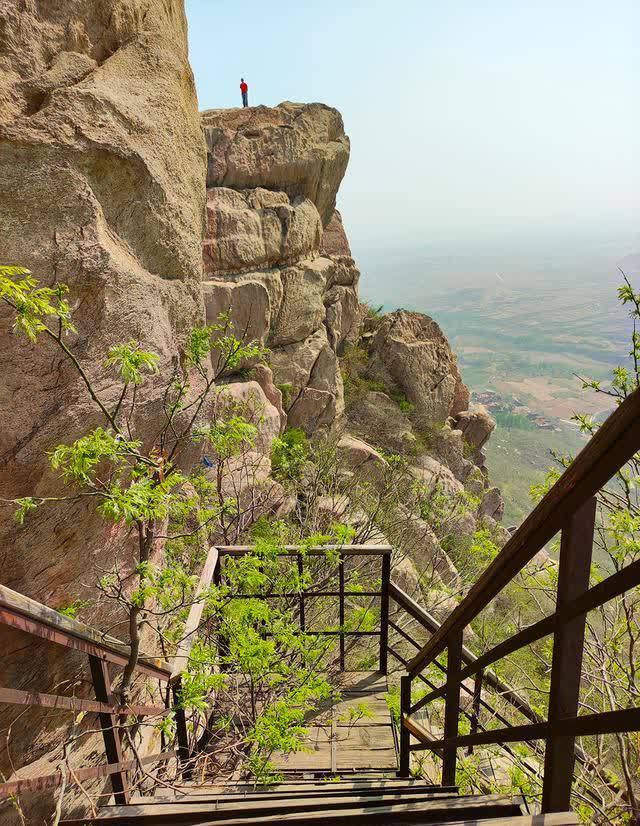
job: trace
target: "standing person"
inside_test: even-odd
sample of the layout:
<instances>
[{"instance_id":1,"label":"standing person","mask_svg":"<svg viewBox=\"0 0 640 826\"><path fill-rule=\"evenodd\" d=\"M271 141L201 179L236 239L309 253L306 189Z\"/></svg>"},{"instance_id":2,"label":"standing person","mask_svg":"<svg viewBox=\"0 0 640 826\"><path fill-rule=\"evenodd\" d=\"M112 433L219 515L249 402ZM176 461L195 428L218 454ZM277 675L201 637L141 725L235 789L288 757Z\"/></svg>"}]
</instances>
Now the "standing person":
<instances>
[{"instance_id":1,"label":"standing person","mask_svg":"<svg viewBox=\"0 0 640 826\"><path fill-rule=\"evenodd\" d=\"M241 78L240 88L242 96L243 107L248 107L248 86L244 79L245 78Z\"/></svg>"}]
</instances>

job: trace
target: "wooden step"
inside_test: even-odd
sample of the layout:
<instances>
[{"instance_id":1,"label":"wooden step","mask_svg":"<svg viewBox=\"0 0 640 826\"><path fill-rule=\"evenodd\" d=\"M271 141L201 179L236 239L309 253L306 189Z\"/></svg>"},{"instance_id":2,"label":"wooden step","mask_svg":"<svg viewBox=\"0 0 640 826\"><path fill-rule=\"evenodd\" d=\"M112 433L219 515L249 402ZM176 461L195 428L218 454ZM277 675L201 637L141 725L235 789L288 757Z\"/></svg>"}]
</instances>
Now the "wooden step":
<instances>
[{"instance_id":1,"label":"wooden step","mask_svg":"<svg viewBox=\"0 0 640 826\"><path fill-rule=\"evenodd\" d=\"M563 812L543 815L506 817L485 819L481 820L481 826L580 826L581 822L578 816L571 812ZM443 826L443 822L448 826L476 826L477 821L473 820L464 820L466 821L442 822L439 824L432 824L432 826Z\"/></svg>"},{"instance_id":2,"label":"wooden step","mask_svg":"<svg viewBox=\"0 0 640 826\"><path fill-rule=\"evenodd\" d=\"M299 800L327 795L334 797L364 797L375 796L424 794L431 795L438 793L451 796L457 794L458 789L454 786L443 787L415 781L410 785L405 783L372 781L371 783L353 783L331 782L306 786L266 789L252 791L248 789L233 791L221 790L217 788L207 791L205 787L195 787L171 794L169 789L161 796L136 796L129 802L136 805L174 803L187 803L213 801L230 802L272 800Z\"/></svg>"},{"instance_id":3,"label":"wooden step","mask_svg":"<svg viewBox=\"0 0 640 826\"><path fill-rule=\"evenodd\" d=\"M161 826L165 824L216 824L223 823L227 826L247 826L251 824L289 822L326 825L335 821L344 822L348 818L369 824L392 823L396 826L405 823L441 823L462 820L521 815L521 808L512 798L498 795L472 796L452 796L445 793L403 791L386 795L382 794L363 797L356 795L341 797L328 794L300 800L248 801L225 802L220 798L202 803L157 803L141 805L115 806L102 809L97 819L77 819L61 821L68 826L83 826L83 824L108 822L113 826L133 826L146 823Z\"/></svg>"}]
</instances>

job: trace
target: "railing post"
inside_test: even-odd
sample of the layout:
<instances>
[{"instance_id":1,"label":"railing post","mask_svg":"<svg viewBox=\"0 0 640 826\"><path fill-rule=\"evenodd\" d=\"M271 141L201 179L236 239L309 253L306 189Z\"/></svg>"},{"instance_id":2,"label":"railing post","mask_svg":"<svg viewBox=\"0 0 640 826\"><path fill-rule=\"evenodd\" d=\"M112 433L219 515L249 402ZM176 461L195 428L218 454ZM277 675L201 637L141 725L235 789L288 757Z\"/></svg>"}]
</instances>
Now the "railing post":
<instances>
[{"instance_id":1,"label":"railing post","mask_svg":"<svg viewBox=\"0 0 640 826\"><path fill-rule=\"evenodd\" d=\"M399 730L400 748L400 756L398 776L404 778L410 777L410 733L404 723L405 717L409 715L411 704L411 683L412 679L410 675L401 676L400 685L400 723Z\"/></svg>"},{"instance_id":2,"label":"railing post","mask_svg":"<svg viewBox=\"0 0 640 826\"><path fill-rule=\"evenodd\" d=\"M380 619L380 642L379 669L381 673L386 675L388 671L388 650L389 624L389 590L391 558L389 552L382 555L381 596Z\"/></svg>"},{"instance_id":3,"label":"railing post","mask_svg":"<svg viewBox=\"0 0 640 826\"><path fill-rule=\"evenodd\" d=\"M460 678L463 635L461 630L452 632L447 649L447 673L444 723L444 741L458 737L459 704L460 692ZM455 786L456 778L456 771L457 749L455 744L445 743L443 751L442 786Z\"/></svg>"},{"instance_id":4,"label":"railing post","mask_svg":"<svg viewBox=\"0 0 640 826\"><path fill-rule=\"evenodd\" d=\"M118 727L118 719L115 714L99 713L99 719L102 732L106 757L109 764L117 764L124 762L120 731ZM106 661L94 655L89 655L89 661L95 696L98 701L111 705L116 705L111 690L111 683L108 671L108 665ZM115 804L127 804L129 800L129 791L126 772L115 772L110 776Z\"/></svg>"},{"instance_id":5,"label":"railing post","mask_svg":"<svg viewBox=\"0 0 640 826\"><path fill-rule=\"evenodd\" d=\"M185 710L180 704L181 679L178 677L172 682L172 692L174 704L174 717L176 724L176 735L178 743L178 759L182 772L182 776L184 780L191 780L193 771L190 761L190 752Z\"/></svg>"},{"instance_id":6,"label":"railing post","mask_svg":"<svg viewBox=\"0 0 640 826\"><path fill-rule=\"evenodd\" d=\"M344 672L345 668L345 636L344 632L345 616L345 580L344 555L340 551L339 558L339 614L340 632L339 639L340 653L339 657L340 663L340 671Z\"/></svg>"},{"instance_id":7,"label":"railing post","mask_svg":"<svg viewBox=\"0 0 640 826\"><path fill-rule=\"evenodd\" d=\"M305 610L305 603L304 590L301 586L299 598L299 607L300 629L304 633L306 629ZM303 573L304 573L303 562L303 558L301 553L298 553L297 558L298 573L299 579L299 584L302 585Z\"/></svg>"},{"instance_id":8,"label":"railing post","mask_svg":"<svg viewBox=\"0 0 640 826\"><path fill-rule=\"evenodd\" d=\"M549 813L569 810L575 758L575 738L570 736L556 734L557 724L560 720L577 716L578 711L585 624L584 614L567 621L563 616L563 609L565 605L580 596L588 589L597 502L595 497L588 501L569 518L562 531L556 604L556 623L554 635L548 718L549 731L546 742L542 802L542 813Z\"/></svg>"},{"instance_id":9,"label":"railing post","mask_svg":"<svg viewBox=\"0 0 640 826\"><path fill-rule=\"evenodd\" d=\"M473 694L470 732L472 735L478 732L479 717L481 705L481 698L483 677L484 673L483 669L481 669L475 674ZM473 745L470 745L467 750L467 755L472 755L474 750Z\"/></svg>"}]
</instances>

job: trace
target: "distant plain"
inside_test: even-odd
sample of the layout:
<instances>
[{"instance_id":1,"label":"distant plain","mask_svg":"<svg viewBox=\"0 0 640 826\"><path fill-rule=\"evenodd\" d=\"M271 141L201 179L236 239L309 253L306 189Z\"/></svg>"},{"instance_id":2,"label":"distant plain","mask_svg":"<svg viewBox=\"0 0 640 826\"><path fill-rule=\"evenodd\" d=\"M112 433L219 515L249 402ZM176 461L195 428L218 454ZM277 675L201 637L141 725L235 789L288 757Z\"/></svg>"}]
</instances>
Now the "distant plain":
<instances>
[{"instance_id":1,"label":"distant plain","mask_svg":"<svg viewBox=\"0 0 640 826\"><path fill-rule=\"evenodd\" d=\"M618 266L637 284L640 277L640 237L635 234L602 233L581 237L571 234L546 238L512 238L496 243L456 244L394 249L357 245L354 253L362 270L361 299L387 311L398 307L425 312L440 323L457 355L463 378L476 397L496 398L498 426L487 448L490 481L502 489L506 504L505 524L519 524L531 508L529 487L540 480L553 461L550 450L573 455L585 442L570 419L577 411L602 418L612 408L605 397L581 389L579 376L606 380L614 366L627 360L632 322L617 302L617 288L622 279ZM539 415L544 427L531 423Z\"/></svg>"}]
</instances>

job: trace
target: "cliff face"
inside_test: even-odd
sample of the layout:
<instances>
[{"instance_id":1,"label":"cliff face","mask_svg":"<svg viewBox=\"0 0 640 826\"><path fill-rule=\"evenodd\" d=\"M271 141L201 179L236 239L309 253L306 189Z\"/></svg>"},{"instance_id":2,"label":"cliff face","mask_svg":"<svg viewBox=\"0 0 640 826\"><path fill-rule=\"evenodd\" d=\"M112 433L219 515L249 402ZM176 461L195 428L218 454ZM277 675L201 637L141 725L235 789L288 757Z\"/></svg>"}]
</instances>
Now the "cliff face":
<instances>
[{"instance_id":1,"label":"cliff face","mask_svg":"<svg viewBox=\"0 0 640 826\"><path fill-rule=\"evenodd\" d=\"M3 262L27 266L42 283L68 282L77 305L75 316L79 333L71 343L91 367L101 390L109 399L109 386L102 367L109 345L137 338L162 356L164 373L188 329L202 317L201 256L205 194L206 157L193 80L187 57L186 26L182 3L159 0L69 0L65 3L0 0L0 191L0 253ZM55 443L91 428L95 413L76 377L45 346L33 348L6 332L0 339L3 379L0 391L0 496L47 495L53 485L45 454ZM28 531L17 529L8 511L2 510L2 582L55 605L60 593L66 598L94 555L112 557L120 537L108 536L89 509L71 509L37 517ZM144 418L150 434L158 428L158 398L151 392ZM3 315L2 330L10 328Z\"/></svg>"},{"instance_id":2,"label":"cliff face","mask_svg":"<svg viewBox=\"0 0 640 826\"><path fill-rule=\"evenodd\" d=\"M28 267L43 285L62 281L70 284L78 333L68 342L79 354L106 400L114 395L103 367L109 345L137 338L162 356L162 373L141 411L140 431L150 436L157 431L161 416L160 390L187 331L204 316L201 281L205 199L206 155L192 74L188 63L184 6L177 0L64 0L0 0L0 262ZM11 333L7 314L0 319L0 355L3 377L0 387L0 497L60 493L60 484L49 468L45 451L98 425L95 412L77 378L45 344L33 348ZM55 607L72 602L96 576L95 568L128 556L126 535L106 527L93 508L71 502L68 507L45 509L24 527L17 526L10 507L0 507L0 559L2 583ZM1 684L50 690L77 672L84 660L1 627L0 634ZM52 769L46 760L61 741L54 728L65 721L35 712L23 717L13 732L12 758L16 767L39 758L34 774ZM0 748L0 769L7 775L12 770L3 744ZM109 625L99 608L85 618ZM90 741L79 749L79 756L92 750Z\"/></svg>"},{"instance_id":3,"label":"cliff face","mask_svg":"<svg viewBox=\"0 0 640 826\"><path fill-rule=\"evenodd\" d=\"M214 322L220 312L230 311L238 335L246 331L268 345L275 384L280 388L289 426L304 428L309 434L338 427L344 412L342 381L337 358L347 340L355 335L358 318L357 284L359 275L351 256L339 215L334 211L336 194L348 163L349 145L340 114L325 105L284 103L277 107L204 112L203 123L207 147L207 229L204 247L204 290L208 321Z\"/></svg>"},{"instance_id":4,"label":"cliff face","mask_svg":"<svg viewBox=\"0 0 640 826\"><path fill-rule=\"evenodd\" d=\"M302 427L310 436L322 433L338 438L348 473L366 477L377 466L374 482L384 487L385 453L402 453L415 479L435 496L444 496L455 517L449 520L456 544L465 544L480 525L489 524L500 537L494 518L501 518L499 492L489 489L482 448L495 424L484 409L469 410L469 393L460 375L454 353L437 323L424 314L400 310L379 318L358 304L358 274L340 213L335 210L336 195L347 164L349 145L339 113L325 106L284 103L277 107L204 112L202 119L207 147L207 231L203 249L207 319L213 323L220 312L230 312L237 331L262 340L269 348L273 380L280 392L288 427ZM428 522L396 509L385 526L377 526L405 553L404 582L413 589L426 571L446 587L459 583L456 568ZM356 503L348 510L343 507L333 517L359 520ZM352 387L345 411L343 373ZM351 375L354 358L357 376Z\"/></svg>"}]
</instances>

